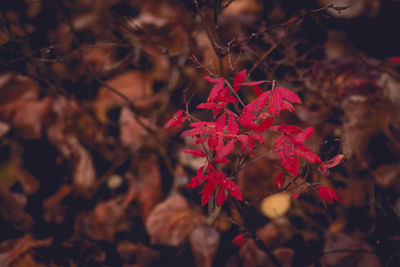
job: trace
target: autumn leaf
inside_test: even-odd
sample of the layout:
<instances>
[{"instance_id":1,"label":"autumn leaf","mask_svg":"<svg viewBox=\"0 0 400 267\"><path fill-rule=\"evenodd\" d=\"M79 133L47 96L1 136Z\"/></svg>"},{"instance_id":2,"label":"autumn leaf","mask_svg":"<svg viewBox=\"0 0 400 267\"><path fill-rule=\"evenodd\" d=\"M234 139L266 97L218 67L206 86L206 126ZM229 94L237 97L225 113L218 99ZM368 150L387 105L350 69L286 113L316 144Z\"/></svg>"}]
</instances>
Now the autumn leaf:
<instances>
[{"instance_id":1,"label":"autumn leaf","mask_svg":"<svg viewBox=\"0 0 400 267\"><path fill-rule=\"evenodd\" d=\"M334 201L332 200L335 200L339 202L342 202L341 197L340 199L336 192L332 189L324 186L317 186L318 191L321 198L322 199L327 201L328 203L333 204Z\"/></svg>"}]
</instances>

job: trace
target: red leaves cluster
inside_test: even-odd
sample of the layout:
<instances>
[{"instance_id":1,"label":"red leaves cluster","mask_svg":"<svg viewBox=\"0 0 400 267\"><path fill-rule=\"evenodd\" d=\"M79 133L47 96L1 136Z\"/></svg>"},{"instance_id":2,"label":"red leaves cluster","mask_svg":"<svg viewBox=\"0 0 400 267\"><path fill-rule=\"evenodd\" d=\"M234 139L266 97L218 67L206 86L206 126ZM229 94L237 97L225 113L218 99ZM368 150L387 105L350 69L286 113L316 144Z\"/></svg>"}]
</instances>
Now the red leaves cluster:
<instances>
[{"instance_id":1,"label":"red leaves cluster","mask_svg":"<svg viewBox=\"0 0 400 267\"><path fill-rule=\"evenodd\" d=\"M400 56L396 57L391 57L390 59L393 63L400 64Z\"/></svg>"},{"instance_id":2,"label":"red leaves cluster","mask_svg":"<svg viewBox=\"0 0 400 267\"><path fill-rule=\"evenodd\" d=\"M184 149L183 152L207 159L207 163L198 170L196 176L192 178L188 186L192 188L203 185L201 205L207 204L214 195L218 206L222 205L226 197L226 192L235 199L243 200L243 196L237 185L221 171L217 169L218 164L225 164L230 162L229 156L234 150L236 143L240 144L242 155L253 155L256 143L266 145L262 133L269 130L282 133L274 145L273 152L280 156L282 164L286 171L296 177L299 171L299 162L300 158L310 163L318 165L322 173L327 173L327 169L337 165L344 156L339 155L327 162L322 162L320 158L305 145L304 141L310 137L313 132L313 127L302 130L292 125L272 125L275 119L284 109L295 113L294 103L301 103L300 99L294 92L282 87L275 87L273 82L271 90L263 91L260 86L269 81L244 82L247 73L244 69L236 75L231 86L224 78L217 79L205 76L206 80L214 84L206 101L198 105L196 109L207 109L213 112L213 121L194 121L190 123L190 129L182 132L181 137L190 136L196 139L195 144L202 144L204 150L194 150ZM257 98L245 106L237 94L242 85L247 86L252 86ZM183 110L179 110L165 125L164 129L176 126L185 121L188 117ZM321 198L331 203L335 200L340 201L334 190L320 186L318 188ZM281 189L285 183L286 172L282 171L274 179L274 186ZM243 105L242 110L238 108L239 103ZM236 109L229 109L232 105Z\"/></svg>"}]
</instances>

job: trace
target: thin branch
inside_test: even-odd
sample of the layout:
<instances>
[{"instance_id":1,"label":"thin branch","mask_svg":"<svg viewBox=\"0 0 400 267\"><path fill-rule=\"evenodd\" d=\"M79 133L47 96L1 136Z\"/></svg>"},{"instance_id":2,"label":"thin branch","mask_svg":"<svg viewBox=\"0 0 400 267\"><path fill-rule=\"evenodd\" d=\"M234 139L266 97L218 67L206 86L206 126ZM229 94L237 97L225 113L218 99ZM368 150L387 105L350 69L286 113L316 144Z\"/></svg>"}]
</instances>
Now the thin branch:
<instances>
[{"instance_id":1,"label":"thin branch","mask_svg":"<svg viewBox=\"0 0 400 267\"><path fill-rule=\"evenodd\" d=\"M248 37L238 42L236 46L240 46L242 43L247 41L253 38L258 38L259 36L272 31L278 28L285 27L287 27L293 24L297 23L302 20L305 16L310 15L314 15L314 13L318 13L324 11L328 9L332 9L337 11L339 13L344 10L350 7L350 5L348 6L335 6L331 4L320 8L306 11L307 10L303 10L297 14L286 21L282 23L272 26L264 30L257 33L253 33Z\"/></svg>"},{"instance_id":2,"label":"thin branch","mask_svg":"<svg viewBox=\"0 0 400 267\"><path fill-rule=\"evenodd\" d=\"M277 46L278 46L279 42L276 42L261 56L248 72L248 76L250 76L253 71L258 67L261 62L265 60L265 57L266 59Z\"/></svg>"},{"instance_id":3,"label":"thin branch","mask_svg":"<svg viewBox=\"0 0 400 267\"><path fill-rule=\"evenodd\" d=\"M377 252L368 250L360 249L355 250L351 249L340 249L336 250L326 251L322 252L323 256L327 254L344 253L362 253L373 254L377 254L375 253Z\"/></svg>"},{"instance_id":4,"label":"thin branch","mask_svg":"<svg viewBox=\"0 0 400 267\"><path fill-rule=\"evenodd\" d=\"M197 0L193 0L195 6L198 14L200 17L201 22L204 29L210 42L215 53L219 60L220 75L223 76L223 66L222 59L224 55L221 52L217 46L218 42L219 41L215 39L218 37L214 37L210 31L209 27L207 27L206 22L206 20L202 11L200 8Z\"/></svg>"},{"instance_id":5,"label":"thin branch","mask_svg":"<svg viewBox=\"0 0 400 267\"><path fill-rule=\"evenodd\" d=\"M233 2L236 0L229 0L225 5L221 7L220 12L226 8Z\"/></svg>"}]
</instances>

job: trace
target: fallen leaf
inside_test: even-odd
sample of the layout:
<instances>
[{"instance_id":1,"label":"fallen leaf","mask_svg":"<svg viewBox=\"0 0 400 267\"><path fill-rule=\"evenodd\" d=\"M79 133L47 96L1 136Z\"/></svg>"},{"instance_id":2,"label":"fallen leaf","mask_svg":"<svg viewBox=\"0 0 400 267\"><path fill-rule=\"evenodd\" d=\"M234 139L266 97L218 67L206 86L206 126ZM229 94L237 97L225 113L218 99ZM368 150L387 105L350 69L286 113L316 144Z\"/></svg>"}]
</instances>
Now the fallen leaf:
<instances>
[{"instance_id":1,"label":"fallen leaf","mask_svg":"<svg viewBox=\"0 0 400 267\"><path fill-rule=\"evenodd\" d=\"M128 231L130 227L130 223L126 218L126 210L127 206L123 205L124 201L124 197L120 196L104 202L97 204L93 211L89 213L89 215L85 217L84 221L88 224L87 233L92 239L97 240L104 240L113 241L115 234L119 232Z\"/></svg>"},{"instance_id":2,"label":"fallen leaf","mask_svg":"<svg viewBox=\"0 0 400 267\"><path fill-rule=\"evenodd\" d=\"M206 217L199 211L190 206L186 199L182 195L177 194L167 198L167 199L155 206L154 208L148 216L145 222L145 226L147 231L150 236L150 242L153 244L160 244L170 246L179 246L188 240L190 233L198 226L206 223Z\"/></svg>"},{"instance_id":3,"label":"fallen leaf","mask_svg":"<svg viewBox=\"0 0 400 267\"><path fill-rule=\"evenodd\" d=\"M46 221L48 222L53 221L58 224L63 222L65 214L64 215L65 206L61 203L63 199L71 193L72 189L73 188L69 185L62 185L61 187L55 194L48 198L43 201L43 207L45 210L45 212L43 216Z\"/></svg>"},{"instance_id":4,"label":"fallen leaf","mask_svg":"<svg viewBox=\"0 0 400 267\"><path fill-rule=\"evenodd\" d=\"M276 247L282 245L289 240L295 235L295 231L293 228L293 226L288 219L284 217L280 217L268 223L256 231L256 236L268 247Z\"/></svg>"},{"instance_id":5,"label":"fallen leaf","mask_svg":"<svg viewBox=\"0 0 400 267\"><path fill-rule=\"evenodd\" d=\"M191 246L196 262L197 266L206 267L208 266L211 267L218 248L219 243L220 239L220 235L218 231L213 227L205 225L200 225L191 232L189 238Z\"/></svg>"},{"instance_id":6,"label":"fallen leaf","mask_svg":"<svg viewBox=\"0 0 400 267\"><path fill-rule=\"evenodd\" d=\"M118 252L125 261L134 261L139 266L151 266L155 261L159 259L159 255L160 256L158 252L142 244L138 244L125 240L123 240L117 244L117 250Z\"/></svg>"},{"instance_id":7,"label":"fallen leaf","mask_svg":"<svg viewBox=\"0 0 400 267\"><path fill-rule=\"evenodd\" d=\"M268 217L272 219L275 219L282 216L286 214L286 213L289 209L291 204L290 197L291 199L291 194L286 192L281 192L283 193L277 193L263 199L260 205L260 209L263 214Z\"/></svg>"},{"instance_id":8,"label":"fallen leaf","mask_svg":"<svg viewBox=\"0 0 400 267\"><path fill-rule=\"evenodd\" d=\"M24 76L16 75L18 76L10 76L8 82L4 84L4 86L0 88L0 118L9 123L11 127L16 130L17 135L25 139L41 139L43 126L49 113L52 101L49 97L39 98L39 89L37 83L31 79Z\"/></svg>"},{"instance_id":9,"label":"fallen leaf","mask_svg":"<svg viewBox=\"0 0 400 267\"><path fill-rule=\"evenodd\" d=\"M28 198L25 194L11 192L3 189L0 192L0 213L3 219L9 223L12 227L19 231L30 231L34 225L34 221L31 215L25 212L26 207Z\"/></svg>"},{"instance_id":10,"label":"fallen leaf","mask_svg":"<svg viewBox=\"0 0 400 267\"><path fill-rule=\"evenodd\" d=\"M323 267L334 266L343 266L366 267L377 267L382 266L379 260L372 247L361 240L356 239L341 232L327 232L325 239L325 244L321 261Z\"/></svg>"},{"instance_id":11,"label":"fallen leaf","mask_svg":"<svg viewBox=\"0 0 400 267\"><path fill-rule=\"evenodd\" d=\"M4 241L4 242L0 243L0 266L9 266L25 253L33 248L40 247L49 247L53 239L49 238L41 240L36 240L29 234L27 234L22 237L18 239Z\"/></svg>"},{"instance_id":12,"label":"fallen leaf","mask_svg":"<svg viewBox=\"0 0 400 267\"><path fill-rule=\"evenodd\" d=\"M67 130L68 126L66 122L65 118L71 114L71 105L65 98L59 98L54 101L52 109L57 119L47 127L47 135L49 142L53 144L59 151L64 158L70 161L73 167L73 184L77 190L84 194L89 193L95 181L96 173L91 155L74 134Z\"/></svg>"},{"instance_id":13,"label":"fallen leaf","mask_svg":"<svg viewBox=\"0 0 400 267\"><path fill-rule=\"evenodd\" d=\"M120 74L106 81L105 83L120 93L124 95L128 99L134 102L131 104L135 105L146 99L150 98L153 94L153 81L151 77L147 74L140 71L132 70ZM106 86L102 86L99 90L94 104L96 114L100 121L104 123L108 123L107 112L110 108L119 106L126 105L126 99L122 98Z\"/></svg>"},{"instance_id":14,"label":"fallen leaf","mask_svg":"<svg viewBox=\"0 0 400 267\"><path fill-rule=\"evenodd\" d=\"M119 120L120 134L120 140L123 146L128 147L134 149L140 146L143 142L142 138L144 138L147 134L147 130L143 128L143 126L138 122L133 113L128 107L122 107ZM148 119L141 118L141 121L148 125L149 123Z\"/></svg>"},{"instance_id":15,"label":"fallen leaf","mask_svg":"<svg viewBox=\"0 0 400 267\"><path fill-rule=\"evenodd\" d=\"M4 137L9 131L10 129L10 125L5 122L0 121L0 138Z\"/></svg>"}]
</instances>

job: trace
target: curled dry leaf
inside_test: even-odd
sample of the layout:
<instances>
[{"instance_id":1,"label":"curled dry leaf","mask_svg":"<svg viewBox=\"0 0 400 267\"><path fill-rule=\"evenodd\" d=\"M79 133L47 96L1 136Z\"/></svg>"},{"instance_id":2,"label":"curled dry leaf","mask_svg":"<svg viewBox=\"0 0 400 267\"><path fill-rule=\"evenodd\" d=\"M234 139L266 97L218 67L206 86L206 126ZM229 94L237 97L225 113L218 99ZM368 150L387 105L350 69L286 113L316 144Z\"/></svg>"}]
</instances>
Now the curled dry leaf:
<instances>
[{"instance_id":1,"label":"curled dry leaf","mask_svg":"<svg viewBox=\"0 0 400 267\"><path fill-rule=\"evenodd\" d=\"M119 120L120 134L120 140L123 146L128 147L135 148L141 145L143 137L147 135L147 131L142 127L136 119L132 111L127 107L122 107ZM147 120L142 118L141 120L147 124L148 122Z\"/></svg>"},{"instance_id":2,"label":"curled dry leaf","mask_svg":"<svg viewBox=\"0 0 400 267\"><path fill-rule=\"evenodd\" d=\"M372 247L361 240L356 239L341 232L327 232L325 240L325 244L321 261L323 267L334 266L345 266L368 267L378 267L382 266L379 260ZM365 251L364 253L354 252L356 251Z\"/></svg>"},{"instance_id":3,"label":"curled dry leaf","mask_svg":"<svg viewBox=\"0 0 400 267\"><path fill-rule=\"evenodd\" d=\"M26 207L27 203L27 196L23 194L18 193L10 192L6 190L0 190L0 213L2 218L6 221L10 223L16 230L21 231L30 231L34 223L32 216L24 211Z\"/></svg>"},{"instance_id":4,"label":"curled dry leaf","mask_svg":"<svg viewBox=\"0 0 400 267\"><path fill-rule=\"evenodd\" d=\"M49 140L59 151L65 159L70 160L74 169L73 174L73 183L77 190L85 194L89 192L94 183L96 176L95 170L92 158L90 154L79 141L77 137L68 131L68 126L65 122L65 117L71 114L71 104L67 102L67 100L63 98L59 98L54 101L53 111L57 117L56 121L49 125L47 129L47 136Z\"/></svg>"},{"instance_id":5,"label":"curled dry leaf","mask_svg":"<svg viewBox=\"0 0 400 267\"><path fill-rule=\"evenodd\" d=\"M196 262L197 266L202 267L212 266L212 263L217 251L220 239L220 235L218 231L213 227L205 225L201 225L192 231L189 238L191 246Z\"/></svg>"},{"instance_id":6,"label":"curled dry leaf","mask_svg":"<svg viewBox=\"0 0 400 267\"><path fill-rule=\"evenodd\" d=\"M88 224L87 233L92 239L97 240L105 240L112 241L114 240L114 236L117 232L128 231L130 227L129 223L126 219L126 207L123 197L118 197L98 204L90 214L84 219L86 224Z\"/></svg>"},{"instance_id":7,"label":"curled dry leaf","mask_svg":"<svg viewBox=\"0 0 400 267\"><path fill-rule=\"evenodd\" d=\"M239 256L242 262L242 266L254 267L261 266L266 266L265 264L268 260L268 256L259 248L254 240L255 239L249 239L240 247L239 252Z\"/></svg>"},{"instance_id":8,"label":"curled dry leaf","mask_svg":"<svg viewBox=\"0 0 400 267\"><path fill-rule=\"evenodd\" d=\"M273 222L269 222L264 226L256 231L256 236L261 239L264 244L268 247L275 247L281 245L288 240L293 237L295 233L293 228L289 220L283 217L274 220Z\"/></svg>"},{"instance_id":9,"label":"curled dry leaf","mask_svg":"<svg viewBox=\"0 0 400 267\"><path fill-rule=\"evenodd\" d=\"M4 241L4 242L0 243L0 266L9 266L25 253L29 250L33 248L46 246L47 247L51 245L52 239L50 238L45 239L41 240L36 240L29 234L27 234L22 237L18 239Z\"/></svg>"},{"instance_id":10,"label":"curled dry leaf","mask_svg":"<svg viewBox=\"0 0 400 267\"><path fill-rule=\"evenodd\" d=\"M188 42L188 35L184 28L185 16L180 15L186 13L182 10L180 11L184 13L179 14L176 9L179 9L179 6L172 6L167 2L158 2L159 4L149 9L144 9L139 16L128 21L122 28L129 39L137 45L141 47L145 52L158 58L168 53L168 55L173 56L179 55L187 46ZM148 34L142 34L145 33L150 33L150 32L158 38L153 38ZM178 13L180 16L176 17ZM162 11L159 10L161 7Z\"/></svg>"},{"instance_id":11,"label":"curled dry leaf","mask_svg":"<svg viewBox=\"0 0 400 267\"><path fill-rule=\"evenodd\" d=\"M397 184L397 189L400 184L399 182L400 172L400 164L398 163L393 163L395 164L391 164L383 165L377 169L372 172L375 180L378 185L385 188L393 186Z\"/></svg>"},{"instance_id":12,"label":"curled dry leaf","mask_svg":"<svg viewBox=\"0 0 400 267\"><path fill-rule=\"evenodd\" d=\"M64 220L64 212L65 208L61 203L64 198L71 193L72 187L69 185L63 185L55 194L48 198L43 201L43 208L45 209L44 218L47 221L53 221L57 223L62 223Z\"/></svg>"},{"instance_id":13,"label":"curled dry leaf","mask_svg":"<svg viewBox=\"0 0 400 267\"><path fill-rule=\"evenodd\" d=\"M37 139L41 138L42 134L43 125L50 110L52 100L49 97L39 98L39 87L34 81L29 78L19 75L15 76L11 75L3 84L0 89L0 118L9 123L11 127L15 129L17 134L23 138L28 139Z\"/></svg>"},{"instance_id":14,"label":"curled dry leaf","mask_svg":"<svg viewBox=\"0 0 400 267\"><path fill-rule=\"evenodd\" d=\"M0 188L5 189L9 189L17 182L19 182L24 192L29 195L33 194L39 188L39 183L27 170L23 168L23 162L21 157L22 149L20 146L15 143L9 144L4 144L4 146L11 150L11 154L7 160L0 161Z\"/></svg>"},{"instance_id":15,"label":"curled dry leaf","mask_svg":"<svg viewBox=\"0 0 400 267\"><path fill-rule=\"evenodd\" d=\"M239 255L242 260L243 266L257 267L260 266L276 266L271 260L269 256L262 250L258 247L253 239L248 239L240 249L239 251ZM281 263L281 266L288 267L292 266L291 264L294 254L294 250L289 248L278 248L272 251L272 252L277 260Z\"/></svg>"},{"instance_id":16,"label":"curled dry leaf","mask_svg":"<svg viewBox=\"0 0 400 267\"><path fill-rule=\"evenodd\" d=\"M6 135L9 131L10 129L10 125L5 122L0 121L0 138L1 138Z\"/></svg>"},{"instance_id":17,"label":"curled dry leaf","mask_svg":"<svg viewBox=\"0 0 400 267\"><path fill-rule=\"evenodd\" d=\"M194 209L189 204L183 196L177 194L169 197L167 199L155 206L147 218L145 224L146 229L151 239L151 244L160 244L170 246L179 246L188 240L190 233L197 227L205 223L206 222L206 218L201 212Z\"/></svg>"},{"instance_id":18,"label":"curled dry leaf","mask_svg":"<svg viewBox=\"0 0 400 267\"><path fill-rule=\"evenodd\" d=\"M283 266L287 267L291 266L293 255L294 257L295 252L293 249L289 248L285 248L281 247L283 248L278 248L273 251L273 253L277 259ZM269 263L272 264L272 263L273 262Z\"/></svg>"},{"instance_id":19,"label":"curled dry leaf","mask_svg":"<svg viewBox=\"0 0 400 267\"><path fill-rule=\"evenodd\" d=\"M343 141L342 148L345 155L355 155L358 159L358 165L366 168L370 157L374 157L374 155L367 153L368 149L368 145L373 137L381 135L391 136L390 127L391 122L395 119L393 114L397 113L392 104L387 101L381 100L360 102L348 100L343 103L342 105L345 116L345 122L343 123L342 138ZM397 141L393 139L392 142L393 142L392 147L397 146Z\"/></svg>"},{"instance_id":20,"label":"curled dry leaf","mask_svg":"<svg viewBox=\"0 0 400 267\"><path fill-rule=\"evenodd\" d=\"M149 75L139 71L131 70L120 74L106 81L106 84L125 96L132 101L134 106L139 105L143 100L152 96L153 92L153 80ZM105 85L99 89L97 96L95 100L95 111L98 118L102 123L108 123L107 112L110 108L115 107L121 106L126 104L126 100L122 98Z\"/></svg>"},{"instance_id":21,"label":"curled dry leaf","mask_svg":"<svg viewBox=\"0 0 400 267\"><path fill-rule=\"evenodd\" d=\"M143 220L145 220L153 208L160 200L162 196L161 181L161 175L158 161L156 157L154 156L142 159L139 164L136 176L133 176L130 172L126 176L130 184L130 190L133 198L137 198L138 203L140 208L140 212Z\"/></svg>"},{"instance_id":22,"label":"curled dry leaf","mask_svg":"<svg viewBox=\"0 0 400 267\"><path fill-rule=\"evenodd\" d=\"M153 264L159 257L160 256L158 252L144 245L140 244L136 244L126 240L122 241L117 244L117 250L122 258L127 261L131 261L134 259L135 263L139 266L152 266L152 262Z\"/></svg>"}]
</instances>

